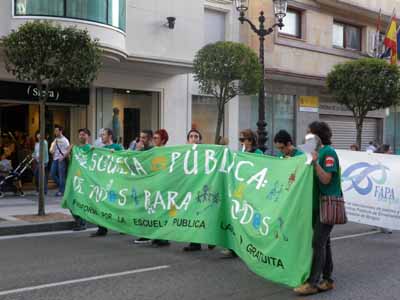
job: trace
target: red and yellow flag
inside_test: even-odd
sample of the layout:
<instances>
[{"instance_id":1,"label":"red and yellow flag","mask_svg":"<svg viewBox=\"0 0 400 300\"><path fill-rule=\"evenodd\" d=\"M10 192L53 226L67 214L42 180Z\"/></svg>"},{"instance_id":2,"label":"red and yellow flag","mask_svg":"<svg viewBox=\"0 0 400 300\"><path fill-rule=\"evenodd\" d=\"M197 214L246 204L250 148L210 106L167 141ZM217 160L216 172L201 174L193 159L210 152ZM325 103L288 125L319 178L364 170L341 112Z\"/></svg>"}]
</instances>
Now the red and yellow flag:
<instances>
[{"instance_id":1,"label":"red and yellow flag","mask_svg":"<svg viewBox=\"0 0 400 300\"><path fill-rule=\"evenodd\" d=\"M384 40L384 44L386 47L391 49L391 64L397 64L397 23L396 18L397 17L393 16L390 23L386 36Z\"/></svg>"}]
</instances>

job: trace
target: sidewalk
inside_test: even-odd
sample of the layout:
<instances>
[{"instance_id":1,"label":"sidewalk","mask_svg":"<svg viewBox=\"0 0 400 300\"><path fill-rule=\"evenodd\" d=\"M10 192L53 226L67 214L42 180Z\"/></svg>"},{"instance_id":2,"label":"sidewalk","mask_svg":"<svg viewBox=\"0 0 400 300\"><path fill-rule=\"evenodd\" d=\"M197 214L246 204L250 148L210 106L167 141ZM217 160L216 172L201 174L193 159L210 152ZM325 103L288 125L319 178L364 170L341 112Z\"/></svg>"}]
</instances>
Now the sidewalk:
<instances>
[{"instance_id":1,"label":"sidewalk","mask_svg":"<svg viewBox=\"0 0 400 300\"><path fill-rule=\"evenodd\" d=\"M46 216L38 216L38 197L34 191L25 191L25 197L16 196L11 193L7 193L4 198L0 198L0 235L8 235L32 233L37 232L50 231L67 230L72 228L73 220L69 210L61 208L62 197L55 197L56 190L49 190L49 194L46 198L45 203L45 208Z\"/></svg>"}]
</instances>

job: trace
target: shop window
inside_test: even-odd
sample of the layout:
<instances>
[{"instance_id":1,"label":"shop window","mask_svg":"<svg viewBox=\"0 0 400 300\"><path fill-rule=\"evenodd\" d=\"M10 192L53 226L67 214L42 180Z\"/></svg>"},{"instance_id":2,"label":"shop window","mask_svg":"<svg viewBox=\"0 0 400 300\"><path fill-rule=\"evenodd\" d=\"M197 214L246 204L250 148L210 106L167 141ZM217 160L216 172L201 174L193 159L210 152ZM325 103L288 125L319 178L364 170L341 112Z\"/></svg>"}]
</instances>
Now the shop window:
<instances>
[{"instance_id":1,"label":"shop window","mask_svg":"<svg viewBox=\"0 0 400 300\"><path fill-rule=\"evenodd\" d=\"M109 128L113 130L115 142L122 144L127 149L131 142L139 136L141 130L150 129L154 131L159 129L159 93L134 90L127 90L107 88L98 88L96 91L96 123L97 135L100 128Z\"/></svg>"},{"instance_id":2,"label":"shop window","mask_svg":"<svg viewBox=\"0 0 400 300\"><path fill-rule=\"evenodd\" d=\"M208 144L214 144L215 140L215 134L217 125L218 111L216 99L212 97L192 95L192 127L198 130L202 133L203 139L203 143ZM223 133L223 128L221 130Z\"/></svg>"},{"instance_id":3,"label":"shop window","mask_svg":"<svg viewBox=\"0 0 400 300\"><path fill-rule=\"evenodd\" d=\"M284 19L284 27L280 28L278 33L291 36L299 38L302 38L302 29L301 31L302 23L302 12L297 10L292 9L288 9L287 13Z\"/></svg>"},{"instance_id":4,"label":"shop window","mask_svg":"<svg viewBox=\"0 0 400 300\"><path fill-rule=\"evenodd\" d=\"M205 33L204 40L204 44L208 44L213 43L220 41L225 41L225 30L226 14L222 12L214 10L208 9L204 9L204 35Z\"/></svg>"},{"instance_id":5,"label":"shop window","mask_svg":"<svg viewBox=\"0 0 400 300\"><path fill-rule=\"evenodd\" d=\"M295 141L295 95L273 94L267 94L265 101L266 113L265 117L267 124L268 139L267 146L268 148L267 153L272 154L276 154L276 149L274 148L273 139L276 133L280 130L285 130L289 132ZM251 128L256 131L257 130L258 112L258 98L255 96L253 96L251 106Z\"/></svg>"},{"instance_id":6,"label":"shop window","mask_svg":"<svg viewBox=\"0 0 400 300\"><path fill-rule=\"evenodd\" d=\"M125 30L126 28L126 0L15 0L15 16L42 16L59 17L86 20L106 24Z\"/></svg>"},{"instance_id":7,"label":"shop window","mask_svg":"<svg viewBox=\"0 0 400 300\"><path fill-rule=\"evenodd\" d=\"M361 28L359 27L343 23L334 22L333 27L333 46L342 48L361 51Z\"/></svg>"}]
</instances>

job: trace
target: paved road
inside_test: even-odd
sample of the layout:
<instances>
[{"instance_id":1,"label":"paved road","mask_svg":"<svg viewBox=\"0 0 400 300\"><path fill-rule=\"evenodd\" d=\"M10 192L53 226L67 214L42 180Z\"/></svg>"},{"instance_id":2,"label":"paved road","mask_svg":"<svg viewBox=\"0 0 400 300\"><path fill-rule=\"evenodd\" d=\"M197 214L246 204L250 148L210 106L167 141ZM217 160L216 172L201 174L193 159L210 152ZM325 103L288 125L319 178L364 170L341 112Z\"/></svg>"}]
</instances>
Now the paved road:
<instances>
[{"instance_id":1,"label":"paved road","mask_svg":"<svg viewBox=\"0 0 400 300\"><path fill-rule=\"evenodd\" d=\"M94 299L98 300L153 299L189 299L209 299L249 300L262 299L271 300L304 299L295 296L290 289L266 281L250 272L239 259L221 259L218 249L212 251L206 250L195 253L185 253L181 252L182 244L173 243L170 247L159 249L146 246L139 246L131 244L132 237L112 233L105 238L88 238L89 231L79 233L55 233L49 235L12 238L0 237L0 300L37 300ZM307 298L313 300L329 299L344 300L400 299L400 233L390 235L377 233L369 234L372 228L353 224L348 224L335 231L334 236L341 237L359 233L367 233L367 235L334 240L333 245L337 290Z\"/></svg>"}]
</instances>

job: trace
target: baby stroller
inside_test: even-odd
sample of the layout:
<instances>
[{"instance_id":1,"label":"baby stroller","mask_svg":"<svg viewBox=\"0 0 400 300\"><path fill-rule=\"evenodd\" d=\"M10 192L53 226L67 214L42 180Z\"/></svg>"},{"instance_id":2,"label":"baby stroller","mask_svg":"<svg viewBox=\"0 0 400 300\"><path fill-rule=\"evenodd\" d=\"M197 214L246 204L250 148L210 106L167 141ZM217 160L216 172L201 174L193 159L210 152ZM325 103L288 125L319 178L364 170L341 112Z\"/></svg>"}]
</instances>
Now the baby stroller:
<instances>
[{"instance_id":1,"label":"baby stroller","mask_svg":"<svg viewBox=\"0 0 400 300\"><path fill-rule=\"evenodd\" d=\"M26 170L31 167L31 165L34 159L31 155L28 155L19 165L6 176L1 178L0 181L0 198L3 198L6 192L12 191L13 193L21 195L19 196L24 196L22 189L21 181L21 177Z\"/></svg>"}]
</instances>

